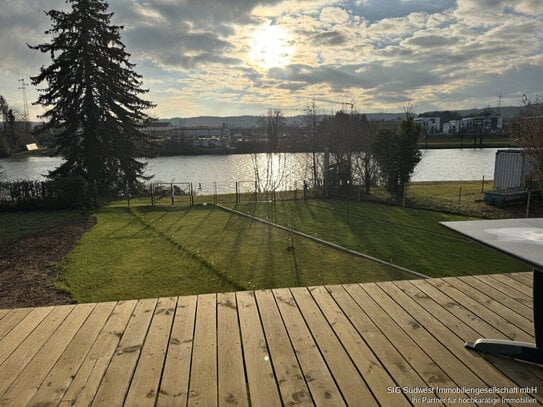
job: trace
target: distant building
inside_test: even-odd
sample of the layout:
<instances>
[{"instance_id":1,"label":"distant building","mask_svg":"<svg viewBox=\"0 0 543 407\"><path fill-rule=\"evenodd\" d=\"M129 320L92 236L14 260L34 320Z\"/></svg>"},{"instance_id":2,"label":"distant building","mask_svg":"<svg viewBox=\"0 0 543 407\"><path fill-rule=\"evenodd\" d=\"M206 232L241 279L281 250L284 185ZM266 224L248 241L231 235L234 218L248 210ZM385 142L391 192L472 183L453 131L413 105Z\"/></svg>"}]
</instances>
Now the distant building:
<instances>
[{"instance_id":1,"label":"distant building","mask_svg":"<svg viewBox=\"0 0 543 407\"><path fill-rule=\"evenodd\" d=\"M170 130L169 137L171 141L189 143L194 147L199 148L214 148L218 147L223 148L229 148L231 143L231 136L230 129L224 124L219 127L200 126L190 127L178 127Z\"/></svg>"},{"instance_id":2,"label":"distant building","mask_svg":"<svg viewBox=\"0 0 543 407\"><path fill-rule=\"evenodd\" d=\"M503 128L503 118L497 114L492 116L488 116L470 117L459 120L453 120L443 124L442 132L446 134L451 133L458 133L461 131L471 132L478 131L485 133L490 133L501 132Z\"/></svg>"},{"instance_id":3,"label":"distant building","mask_svg":"<svg viewBox=\"0 0 543 407\"><path fill-rule=\"evenodd\" d=\"M415 122L422 128L426 135L427 134L436 134L441 132L440 117L419 117L414 119Z\"/></svg>"},{"instance_id":4,"label":"distant building","mask_svg":"<svg viewBox=\"0 0 543 407\"><path fill-rule=\"evenodd\" d=\"M148 135L158 137L165 138L163 137L168 137L170 132L174 128L170 122L165 122L155 121L150 123L146 126L141 129L142 132Z\"/></svg>"}]
</instances>

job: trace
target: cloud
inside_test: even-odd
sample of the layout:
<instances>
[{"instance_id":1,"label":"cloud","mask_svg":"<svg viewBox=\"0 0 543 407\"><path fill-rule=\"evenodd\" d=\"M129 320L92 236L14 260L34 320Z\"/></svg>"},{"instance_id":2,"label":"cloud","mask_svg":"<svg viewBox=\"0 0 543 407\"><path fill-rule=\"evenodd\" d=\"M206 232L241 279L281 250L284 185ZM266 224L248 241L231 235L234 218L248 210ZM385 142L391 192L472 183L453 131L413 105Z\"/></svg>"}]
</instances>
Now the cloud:
<instances>
[{"instance_id":1,"label":"cloud","mask_svg":"<svg viewBox=\"0 0 543 407\"><path fill-rule=\"evenodd\" d=\"M385 1L379 0L361 0L353 2L353 12L368 20L373 21L397 17L404 17L414 13L422 12L430 14L442 12L455 6L455 0L389 0Z\"/></svg>"},{"instance_id":2,"label":"cloud","mask_svg":"<svg viewBox=\"0 0 543 407\"><path fill-rule=\"evenodd\" d=\"M248 1L244 0L117 0L110 3L114 23L124 25L121 35L137 71L144 75L144 84L150 88L149 98L158 104L156 112L201 113L233 112L243 108L254 112L272 104L293 110L302 101L315 94L323 100L359 100L367 109L382 110L399 109L408 100L417 100L418 107L446 105L471 106L494 103L500 89L505 100L514 101L522 91L543 92L540 67L543 50L543 2L535 0L299 0L295 2L279 0ZM10 0L7 11L0 15L0 45L4 58L0 58L0 93L18 103L17 79L37 74L40 65L49 63L48 56L28 49L25 44L47 41L43 33L50 25L50 20L38 11L39 4L30 0ZM249 59L254 33L264 25L278 25L289 35L284 44L292 49L289 64L268 69ZM41 0L42 9L66 8L65 0ZM29 88L29 100L35 100L36 92Z\"/></svg>"}]
</instances>

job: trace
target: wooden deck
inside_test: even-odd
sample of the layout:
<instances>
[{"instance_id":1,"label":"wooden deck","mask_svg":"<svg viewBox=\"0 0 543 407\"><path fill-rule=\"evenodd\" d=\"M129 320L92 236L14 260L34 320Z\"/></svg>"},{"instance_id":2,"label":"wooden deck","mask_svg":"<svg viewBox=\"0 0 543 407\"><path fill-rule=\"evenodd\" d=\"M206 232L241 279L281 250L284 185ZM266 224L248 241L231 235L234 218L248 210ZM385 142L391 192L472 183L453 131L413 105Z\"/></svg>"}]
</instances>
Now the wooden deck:
<instances>
[{"instance_id":1,"label":"wooden deck","mask_svg":"<svg viewBox=\"0 0 543 407\"><path fill-rule=\"evenodd\" d=\"M482 405L534 405L543 401L543 368L496 356L483 356L464 348L464 341L487 337L532 341L533 336L531 296L531 273L305 288L296 288L66 306L0 310L0 405L19 406L116 406L120 405L135 406L250 406L311 405L327 406Z\"/></svg>"}]
</instances>

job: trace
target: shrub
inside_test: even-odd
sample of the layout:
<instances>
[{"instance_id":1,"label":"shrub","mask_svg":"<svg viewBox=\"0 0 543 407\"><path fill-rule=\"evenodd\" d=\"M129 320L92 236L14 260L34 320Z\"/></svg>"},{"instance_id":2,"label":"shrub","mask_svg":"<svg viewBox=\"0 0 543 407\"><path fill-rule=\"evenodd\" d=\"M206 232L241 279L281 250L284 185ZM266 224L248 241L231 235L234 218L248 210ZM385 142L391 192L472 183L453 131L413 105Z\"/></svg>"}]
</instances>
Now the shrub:
<instances>
[{"instance_id":1,"label":"shrub","mask_svg":"<svg viewBox=\"0 0 543 407\"><path fill-rule=\"evenodd\" d=\"M67 178L60 178L49 181L19 181L0 184L0 209L6 210L10 209L23 210L52 209L71 209L89 207L90 203L88 187L86 180L82 177L71 177Z\"/></svg>"}]
</instances>

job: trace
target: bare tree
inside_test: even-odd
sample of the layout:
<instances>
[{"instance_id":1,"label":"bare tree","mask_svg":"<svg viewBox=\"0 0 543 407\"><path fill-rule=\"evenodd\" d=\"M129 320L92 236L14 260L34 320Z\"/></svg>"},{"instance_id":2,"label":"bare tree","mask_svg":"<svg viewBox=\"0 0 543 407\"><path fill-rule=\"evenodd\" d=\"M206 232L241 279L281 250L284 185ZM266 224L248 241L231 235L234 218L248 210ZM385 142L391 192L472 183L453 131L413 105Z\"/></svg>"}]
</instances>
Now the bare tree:
<instances>
[{"instance_id":1,"label":"bare tree","mask_svg":"<svg viewBox=\"0 0 543 407\"><path fill-rule=\"evenodd\" d=\"M266 116L260 118L259 123L261 128L266 135L267 139L267 145L266 152L262 154L255 153L251 154L257 189L260 192L268 192L277 190L282 184L284 179L287 166L287 156L284 152L284 144L281 136L281 132L285 126L285 121L281 109L273 109L269 108Z\"/></svg>"},{"instance_id":2,"label":"bare tree","mask_svg":"<svg viewBox=\"0 0 543 407\"><path fill-rule=\"evenodd\" d=\"M304 109L305 115L304 115L302 124L304 131L309 135L310 153L311 169L313 180L313 187L318 188L319 169L320 165L317 155L318 145L318 126L320 121L318 113L319 109L314 98Z\"/></svg>"},{"instance_id":3,"label":"bare tree","mask_svg":"<svg viewBox=\"0 0 543 407\"><path fill-rule=\"evenodd\" d=\"M520 112L518 119L511 126L510 133L515 142L519 145L530 158L534 165L534 172L536 176L541 193L543 194L543 98L539 95L532 101L524 94L522 101L523 106Z\"/></svg>"}]
</instances>

